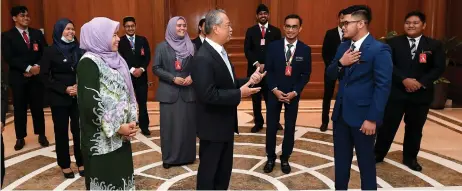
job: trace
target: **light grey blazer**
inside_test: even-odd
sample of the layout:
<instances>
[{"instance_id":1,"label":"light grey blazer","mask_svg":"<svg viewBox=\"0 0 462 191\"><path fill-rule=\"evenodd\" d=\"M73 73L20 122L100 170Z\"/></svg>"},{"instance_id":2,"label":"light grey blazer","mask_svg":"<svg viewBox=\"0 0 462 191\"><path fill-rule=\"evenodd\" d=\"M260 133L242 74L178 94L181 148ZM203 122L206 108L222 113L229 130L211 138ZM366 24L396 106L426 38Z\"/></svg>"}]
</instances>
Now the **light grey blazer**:
<instances>
[{"instance_id":1,"label":"light grey blazer","mask_svg":"<svg viewBox=\"0 0 462 191\"><path fill-rule=\"evenodd\" d=\"M162 103L173 103L177 102L179 98L186 102L194 102L196 99L194 91L192 85L188 86L182 86L176 85L173 81L173 77L180 77L185 78L190 75L192 56L190 56L182 60L182 71L176 71L174 64L176 60L176 55L174 50L165 40L156 46L155 57L152 69L154 74L159 77L159 83L156 95L156 100Z\"/></svg>"}]
</instances>

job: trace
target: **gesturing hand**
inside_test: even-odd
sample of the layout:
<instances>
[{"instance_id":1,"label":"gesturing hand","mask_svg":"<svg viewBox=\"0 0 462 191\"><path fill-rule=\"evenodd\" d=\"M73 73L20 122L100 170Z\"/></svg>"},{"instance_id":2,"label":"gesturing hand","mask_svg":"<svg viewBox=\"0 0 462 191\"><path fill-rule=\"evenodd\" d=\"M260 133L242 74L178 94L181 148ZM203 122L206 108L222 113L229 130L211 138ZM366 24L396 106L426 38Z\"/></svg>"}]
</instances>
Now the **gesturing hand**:
<instances>
[{"instance_id":1,"label":"gesturing hand","mask_svg":"<svg viewBox=\"0 0 462 191\"><path fill-rule=\"evenodd\" d=\"M241 94L241 98L247 97L260 91L261 89L261 87L252 88L248 87L251 85L250 81L248 82L242 86L240 88Z\"/></svg>"},{"instance_id":2,"label":"gesturing hand","mask_svg":"<svg viewBox=\"0 0 462 191\"><path fill-rule=\"evenodd\" d=\"M257 68L253 74L251 76L249 80L250 84L253 85L260 83L263 78L266 74L266 70L264 73L260 73L260 67L257 67Z\"/></svg>"},{"instance_id":3,"label":"gesturing hand","mask_svg":"<svg viewBox=\"0 0 462 191\"><path fill-rule=\"evenodd\" d=\"M344 66L349 66L359 61L361 54L361 52L357 51L353 51L352 49L348 49L343 55L341 59L338 61Z\"/></svg>"}]
</instances>

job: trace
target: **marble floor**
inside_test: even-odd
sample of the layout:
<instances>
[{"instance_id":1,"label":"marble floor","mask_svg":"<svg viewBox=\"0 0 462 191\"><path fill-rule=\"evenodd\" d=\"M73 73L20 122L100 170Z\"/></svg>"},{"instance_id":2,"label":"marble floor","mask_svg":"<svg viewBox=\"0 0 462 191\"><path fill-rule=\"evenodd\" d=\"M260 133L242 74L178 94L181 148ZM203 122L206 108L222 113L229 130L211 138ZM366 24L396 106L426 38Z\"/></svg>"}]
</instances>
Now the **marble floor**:
<instances>
[{"instance_id":1,"label":"marble floor","mask_svg":"<svg viewBox=\"0 0 462 191\"><path fill-rule=\"evenodd\" d=\"M258 133L251 133L249 129L253 126L252 105L250 101L241 102L238 109L240 134L235 137L233 172L229 190L325 190L334 188L334 168L332 128L331 123L327 132L320 132L318 128L321 122L321 100L307 100L300 103L295 138L295 148L290 160L292 167L292 172L286 175L282 173L278 164L272 173L268 174L262 173L265 159L265 129ZM377 184L380 189L439 190L445 189L456 190L462 190L462 109L431 110L424 129L421 150L418 159L423 167L423 172L416 172L409 169L401 163L402 155L402 144L404 132L404 124L399 130L389 153L384 162L377 165ZM74 179L64 179L57 164L54 143L54 136L50 111L46 108L46 133L51 144L45 148L40 147L33 132L31 123L28 127L28 135L25 148L20 151L14 151L13 147L15 142L14 127L14 118L10 116L7 120L7 125L3 136L5 144L6 166L6 174L2 189L9 190L84 190L84 179L77 174ZM159 119L158 104L152 101L149 105L151 136L137 135L132 144L135 172L136 190L177 190L194 189L199 159L193 164L167 169L162 168L159 133ZM360 189L360 176L355 156L351 171L350 189ZM279 131L277 141L277 152L280 152L283 134ZM285 124L282 116L281 123Z\"/></svg>"}]
</instances>

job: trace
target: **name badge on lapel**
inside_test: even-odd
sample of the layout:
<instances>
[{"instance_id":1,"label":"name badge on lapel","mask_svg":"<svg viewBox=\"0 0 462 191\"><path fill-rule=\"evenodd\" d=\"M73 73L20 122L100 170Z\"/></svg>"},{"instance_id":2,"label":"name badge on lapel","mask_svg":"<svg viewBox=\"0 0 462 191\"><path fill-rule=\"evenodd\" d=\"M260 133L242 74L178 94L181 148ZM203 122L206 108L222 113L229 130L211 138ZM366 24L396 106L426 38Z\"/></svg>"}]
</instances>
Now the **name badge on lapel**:
<instances>
[{"instance_id":1,"label":"name badge on lapel","mask_svg":"<svg viewBox=\"0 0 462 191\"><path fill-rule=\"evenodd\" d=\"M141 49L141 56L144 56L145 55L144 48L143 46Z\"/></svg>"},{"instance_id":2,"label":"name badge on lapel","mask_svg":"<svg viewBox=\"0 0 462 191\"><path fill-rule=\"evenodd\" d=\"M265 45L265 39L261 39L261 43L260 44L261 46Z\"/></svg>"},{"instance_id":3,"label":"name badge on lapel","mask_svg":"<svg viewBox=\"0 0 462 191\"><path fill-rule=\"evenodd\" d=\"M37 43L33 43L33 51L39 51L39 48Z\"/></svg>"},{"instance_id":4,"label":"name badge on lapel","mask_svg":"<svg viewBox=\"0 0 462 191\"><path fill-rule=\"evenodd\" d=\"M182 67L181 68L181 64L179 60L176 60L175 63L175 68L177 71L181 71Z\"/></svg>"},{"instance_id":5,"label":"name badge on lapel","mask_svg":"<svg viewBox=\"0 0 462 191\"><path fill-rule=\"evenodd\" d=\"M66 63L67 61L67 59L64 59L63 62Z\"/></svg>"},{"instance_id":6,"label":"name badge on lapel","mask_svg":"<svg viewBox=\"0 0 462 191\"><path fill-rule=\"evenodd\" d=\"M421 53L419 56L419 62L422 63L427 63L427 55L425 53Z\"/></svg>"},{"instance_id":7,"label":"name badge on lapel","mask_svg":"<svg viewBox=\"0 0 462 191\"><path fill-rule=\"evenodd\" d=\"M296 61L303 61L304 60L303 57L295 57L296 59Z\"/></svg>"}]
</instances>

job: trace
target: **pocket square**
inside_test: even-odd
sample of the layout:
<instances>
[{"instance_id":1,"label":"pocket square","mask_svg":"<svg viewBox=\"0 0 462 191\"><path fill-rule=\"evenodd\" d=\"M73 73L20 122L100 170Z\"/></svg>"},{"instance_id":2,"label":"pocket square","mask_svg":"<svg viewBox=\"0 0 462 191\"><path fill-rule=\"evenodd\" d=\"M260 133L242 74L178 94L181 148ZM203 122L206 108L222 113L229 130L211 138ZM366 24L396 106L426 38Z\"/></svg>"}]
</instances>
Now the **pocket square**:
<instances>
[{"instance_id":1,"label":"pocket square","mask_svg":"<svg viewBox=\"0 0 462 191\"><path fill-rule=\"evenodd\" d=\"M295 60L298 61L303 61L304 60L303 57L295 57Z\"/></svg>"}]
</instances>

